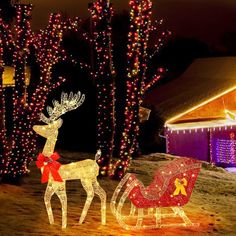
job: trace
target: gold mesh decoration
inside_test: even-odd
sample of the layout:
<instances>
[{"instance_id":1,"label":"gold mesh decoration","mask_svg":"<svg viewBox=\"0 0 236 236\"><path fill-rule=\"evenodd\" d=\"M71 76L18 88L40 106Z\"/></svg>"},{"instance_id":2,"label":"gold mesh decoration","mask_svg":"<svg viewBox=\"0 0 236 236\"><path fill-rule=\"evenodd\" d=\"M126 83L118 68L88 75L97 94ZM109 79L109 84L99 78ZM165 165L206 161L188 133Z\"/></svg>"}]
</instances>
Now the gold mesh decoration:
<instances>
[{"instance_id":1,"label":"gold mesh decoration","mask_svg":"<svg viewBox=\"0 0 236 236\"><path fill-rule=\"evenodd\" d=\"M86 97L79 92L77 94L69 93L71 94L62 93L61 100L61 104L57 101L53 101L53 107L47 107L49 118L42 114L40 119L48 125L34 125L33 130L41 136L47 139L42 152L39 156L37 161L37 165L41 170L42 175L46 175L46 180L44 176L43 182L47 182L47 186L44 197L44 200L50 224L54 224L54 219L51 204L51 199L54 194L56 194L60 200L62 207L62 228L67 228L67 201L66 186L65 184L66 180L75 180L80 179L83 187L87 194L87 198L80 218L79 223L82 224L87 214L87 212L96 193L101 201L101 221L104 226L106 223L106 192L102 189L97 180L97 177L99 173L99 168L97 161L101 156L101 152L99 149L95 156L95 160L91 160L89 159L73 163L62 165L56 161L58 158L58 154L54 152L56 141L57 141L58 131L62 124L62 120L60 116L81 106L85 98ZM57 177L55 179L55 172Z\"/></svg>"}]
</instances>

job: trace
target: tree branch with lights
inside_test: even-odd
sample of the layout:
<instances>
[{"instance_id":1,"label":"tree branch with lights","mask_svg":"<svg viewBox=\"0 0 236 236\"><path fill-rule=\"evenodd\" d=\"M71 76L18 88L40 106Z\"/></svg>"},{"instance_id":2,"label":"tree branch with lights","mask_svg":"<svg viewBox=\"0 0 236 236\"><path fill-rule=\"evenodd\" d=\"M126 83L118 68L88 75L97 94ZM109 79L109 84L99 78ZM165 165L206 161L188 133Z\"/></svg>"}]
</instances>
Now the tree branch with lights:
<instances>
[{"instance_id":1,"label":"tree branch with lights","mask_svg":"<svg viewBox=\"0 0 236 236\"><path fill-rule=\"evenodd\" d=\"M2 159L3 153L3 149L2 147L5 142L5 124L2 122L1 121L4 121L4 117L5 103L3 91L3 74L4 70L3 55L3 42L0 36L0 144L1 144L0 151L0 160ZM3 23L2 19L0 19L0 25L4 24ZM1 27L0 29L0 35L1 33ZM1 168L1 163L0 166Z\"/></svg>"}]
</instances>

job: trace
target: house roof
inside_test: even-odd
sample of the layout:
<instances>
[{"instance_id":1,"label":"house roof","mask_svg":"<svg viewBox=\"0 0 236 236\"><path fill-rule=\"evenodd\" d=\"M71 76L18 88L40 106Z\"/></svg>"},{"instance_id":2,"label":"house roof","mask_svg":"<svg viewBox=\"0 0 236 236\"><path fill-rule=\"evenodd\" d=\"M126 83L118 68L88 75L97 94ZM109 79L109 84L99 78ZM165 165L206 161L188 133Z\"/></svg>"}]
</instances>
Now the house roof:
<instances>
[{"instance_id":1,"label":"house roof","mask_svg":"<svg viewBox=\"0 0 236 236\"><path fill-rule=\"evenodd\" d=\"M198 107L199 107L215 99L220 96L236 89L236 57L217 57L215 58L210 58L196 59L184 73L178 78L151 91L145 98L145 104L154 105L160 116L167 122L176 117L181 116L180 114L187 113Z\"/></svg>"},{"instance_id":2,"label":"house roof","mask_svg":"<svg viewBox=\"0 0 236 236\"><path fill-rule=\"evenodd\" d=\"M220 128L224 129L223 128L236 126L236 125L235 121L224 119L219 119L221 120L205 121L201 122L197 122L197 124L194 122L185 123L173 124L168 124L168 126L167 126L170 130L174 131L189 130L204 129L209 128L207 129L213 128L213 129L217 127L218 128L222 127Z\"/></svg>"}]
</instances>

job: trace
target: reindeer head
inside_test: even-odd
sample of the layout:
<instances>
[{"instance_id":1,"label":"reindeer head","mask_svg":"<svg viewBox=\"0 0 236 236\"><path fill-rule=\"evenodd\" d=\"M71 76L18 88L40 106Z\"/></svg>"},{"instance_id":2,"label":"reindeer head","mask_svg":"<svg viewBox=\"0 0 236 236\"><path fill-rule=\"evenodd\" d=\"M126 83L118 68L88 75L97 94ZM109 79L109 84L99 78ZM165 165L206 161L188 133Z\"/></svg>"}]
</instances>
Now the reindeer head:
<instances>
[{"instance_id":1,"label":"reindeer head","mask_svg":"<svg viewBox=\"0 0 236 236\"><path fill-rule=\"evenodd\" d=\"M69 111L76 109L83 104L83 103L85 99L85 95L80 92L76 93L78 94L73 94L72 91L69 95L66 93L62 93L61 98L61 103L55 100L53 100L53 107L48 106L47 109L49 117L46 117L42 112L40 115L40 120L47 124L48 125L37 125L33 126L33 130L41 136L46 138L53 137L57 137L58 133L58 129L62 126L63 121L60 117Z\"/></svg>"}]
</instances>

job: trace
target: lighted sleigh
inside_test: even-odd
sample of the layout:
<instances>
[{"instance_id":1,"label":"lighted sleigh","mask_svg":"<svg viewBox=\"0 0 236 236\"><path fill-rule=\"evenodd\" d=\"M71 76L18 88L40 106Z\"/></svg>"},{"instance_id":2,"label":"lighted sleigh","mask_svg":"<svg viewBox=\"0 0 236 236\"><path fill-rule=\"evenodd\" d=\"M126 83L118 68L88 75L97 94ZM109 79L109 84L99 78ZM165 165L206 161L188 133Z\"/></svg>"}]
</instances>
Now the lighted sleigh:
<instances>
[{"instance_id":1,"label":"lighted sleigh","mask_svg":"<svg viewBox=\"0 0 236 236\"><path fill-rule=\"evenodd\" d=\"M193 159L183 158L178 158L164 166L157 171L151 184L147 188L132 174L127 174L121 181L117 187L112 197L111 204L111 210L121 227L131 230L150 229L175 226L175 227L182 226L198 226L189 219L181 207L188 203L201 167L201 162ZM127 212L127 202L128 201L132 203L128 205L130 207ZM126 188L122 194L122 188ZM122 195L119 199L119 193Z\"/></svg>"}]
</instances>

